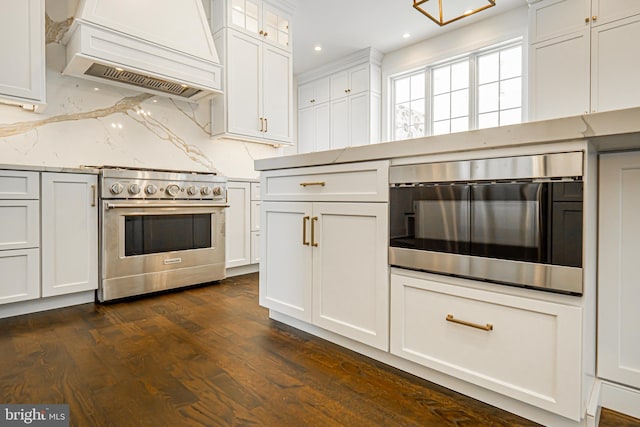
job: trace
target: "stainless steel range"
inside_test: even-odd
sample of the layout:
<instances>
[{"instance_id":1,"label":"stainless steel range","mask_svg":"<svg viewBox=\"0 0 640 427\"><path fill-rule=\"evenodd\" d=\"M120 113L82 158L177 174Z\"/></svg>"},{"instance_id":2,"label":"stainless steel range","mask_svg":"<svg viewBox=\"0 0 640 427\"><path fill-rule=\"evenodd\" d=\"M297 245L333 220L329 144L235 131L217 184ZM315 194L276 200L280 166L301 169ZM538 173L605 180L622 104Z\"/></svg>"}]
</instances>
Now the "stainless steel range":
<instances>
[{"instance_id":1,"label":"stainless steel range","mask_svg":"<svg viewBox=\"0 0 640 427\"><path fill-rule=\"evenodd\" d=\"M100 184L101 208L100 212L101 278L97 300L104 301L219 280L225 277L225 208L227 204L226 178L207 173L187 173L178 171L134 169L107 166L101 167Z\"/></svg>"}]
</instances>

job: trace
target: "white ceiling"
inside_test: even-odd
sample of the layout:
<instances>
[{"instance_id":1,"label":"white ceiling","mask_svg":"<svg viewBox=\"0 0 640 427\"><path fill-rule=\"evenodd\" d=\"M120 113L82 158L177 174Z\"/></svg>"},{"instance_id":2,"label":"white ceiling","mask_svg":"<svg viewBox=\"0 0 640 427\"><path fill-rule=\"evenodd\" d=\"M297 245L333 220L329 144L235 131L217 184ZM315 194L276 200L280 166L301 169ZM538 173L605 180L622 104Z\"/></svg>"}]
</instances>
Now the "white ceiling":
<instances>
[{"instance_id":1,"label":"white ceiling","mask_svg":"<svg viewBox=\"0 0 640 427\"><path fill-rule=\"evenodd\" d=\"M294 75L335 60L367 47L372 47L384 53L392 51L494 15L503 13L513 8L526 4L526 0L496 0L496 6L441 28L414 9L412 0L297 0L293 20L293 62ZM321 52L314 52L315 45L323 46ZM406 32L412 36L406 40L401 36Z\"/></svg>"}]
</instances>

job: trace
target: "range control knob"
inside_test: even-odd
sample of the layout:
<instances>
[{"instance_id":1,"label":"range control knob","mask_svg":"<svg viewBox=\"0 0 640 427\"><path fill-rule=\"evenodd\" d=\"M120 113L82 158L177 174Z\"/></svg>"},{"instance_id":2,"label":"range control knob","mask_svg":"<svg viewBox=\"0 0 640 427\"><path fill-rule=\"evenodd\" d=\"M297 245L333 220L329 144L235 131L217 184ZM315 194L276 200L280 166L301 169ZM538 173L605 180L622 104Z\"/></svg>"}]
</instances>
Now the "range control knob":
<instances>
[{"instance_id":1,"label":"range control knob","mask_svg":"<svg viewBox=\"0 0 640 427\"><path fill-rule=\"evenodd\" d=\"M156 185L152 184L148 184L145 189L146 194L151 195L155 194L156 193L158 189Z\"/></svg>"},{"instance_id":2,"label":"range control knob","mask_svg":"<svg viewBox=\"0 0 640 427\"><path fill-rule=\"evenodd\" d=\"M120 194L123 190L124 188L122 184L118 182L115 182L110 188L110 192L115 195L116 195Z\"/></svg>"},{"instance_id":3,"label":"range control knob","mask_svg":"<svg viewBox=\"0 0 640 427\"><path fill-rule=\"evenodd\" d=\"M166 187L166 192L172 197L176 197L180 191L180 187L178 185L174 184L171 184Z\"/></svg>"},{"instance_id":4,"label":"range control knob","mask_svg":"<svg viewBox=\"0 0 640 427\"><path fill-rule=\"evenodd\" d=\"M198 194L198 190L197 190L196 186L192 185L187 188L187 193L189 196L193 196L197 194Z\"/></svg>"},{"instance_id":5,"label":"range control knob","mask_svg":"<svg viewBox=\"0 0 640 427\"><path fill-rule=\"evenodd\" d=\"M222 189L219 187L214 187L212 191L214 196L220 196L222 193Z\"/></svg>"},{"instance_id":6,"label":"range control knob","mask_svg":"<svg viewBox=\"0 0 640 427\"><path fill-rule=\"evenodd\" d=\"M211 193L211 189L207 186L202 186L200 192L203 196L206 196L210 194Z\"/></svg>"},{"instance_id":7,"label":"range control knob","mask_svg":"<svg viewBox=\"0 0 640 427\"><path fill-rule=\"evenodd\" d=\"M134 183L129 186L128 191L131 195L135 195L139 193L140 191L140 185Z\"/></svg>"}]
</instances>

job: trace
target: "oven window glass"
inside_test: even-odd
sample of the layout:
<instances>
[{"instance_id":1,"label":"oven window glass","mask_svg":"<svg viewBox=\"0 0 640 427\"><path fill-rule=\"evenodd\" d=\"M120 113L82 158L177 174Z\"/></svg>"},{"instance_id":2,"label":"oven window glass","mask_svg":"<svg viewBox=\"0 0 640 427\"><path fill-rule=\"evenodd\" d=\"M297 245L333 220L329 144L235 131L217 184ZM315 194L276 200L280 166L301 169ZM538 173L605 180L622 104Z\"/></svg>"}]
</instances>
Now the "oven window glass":
<instances>
[{"instance_id":1,"label":"oven window glass","mask_svg":"<svg viewBox=\"0 0 640 427\"><path fill-rule=\"evenodd\" d=\"M125 216L125 256L133 256L193 249L210 248L212 244L211 227L211 214L186 214L182 215L139 215Z\"/></svg>"}]
</instances>

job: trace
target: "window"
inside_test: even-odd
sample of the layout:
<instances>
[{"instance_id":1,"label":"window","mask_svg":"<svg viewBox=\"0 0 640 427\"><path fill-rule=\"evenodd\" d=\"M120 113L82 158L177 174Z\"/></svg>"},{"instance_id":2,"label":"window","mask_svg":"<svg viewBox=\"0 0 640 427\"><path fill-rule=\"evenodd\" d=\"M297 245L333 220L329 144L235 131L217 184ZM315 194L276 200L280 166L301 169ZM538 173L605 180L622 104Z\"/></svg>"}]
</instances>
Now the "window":
<instances>
[{"instance_id":1,"label":"window","mask_svg":"<svg viewBox=\"0 0 640 427\"><path fill-rule=\"evenodd\" d=\"M428 67L413 73L399 76L392 80L393 104L394 109L392 138L396 140L464 131L476 128L483 128L520 123L522 116L522 45L520 41L496 48L485 49Z\"/></svg>"},{"instance_id":2,"label":"window","mask_svg":"<svg viewBox=\"0 0 640 427\"><path fill-rule=\"evenodd\" d=\"M423 71L401 77L395 79L393 91L394 95L394 126L393 135L394 139L403 139L419 137L425 135L425 74Z\"/></svg>"}]
</instances>

